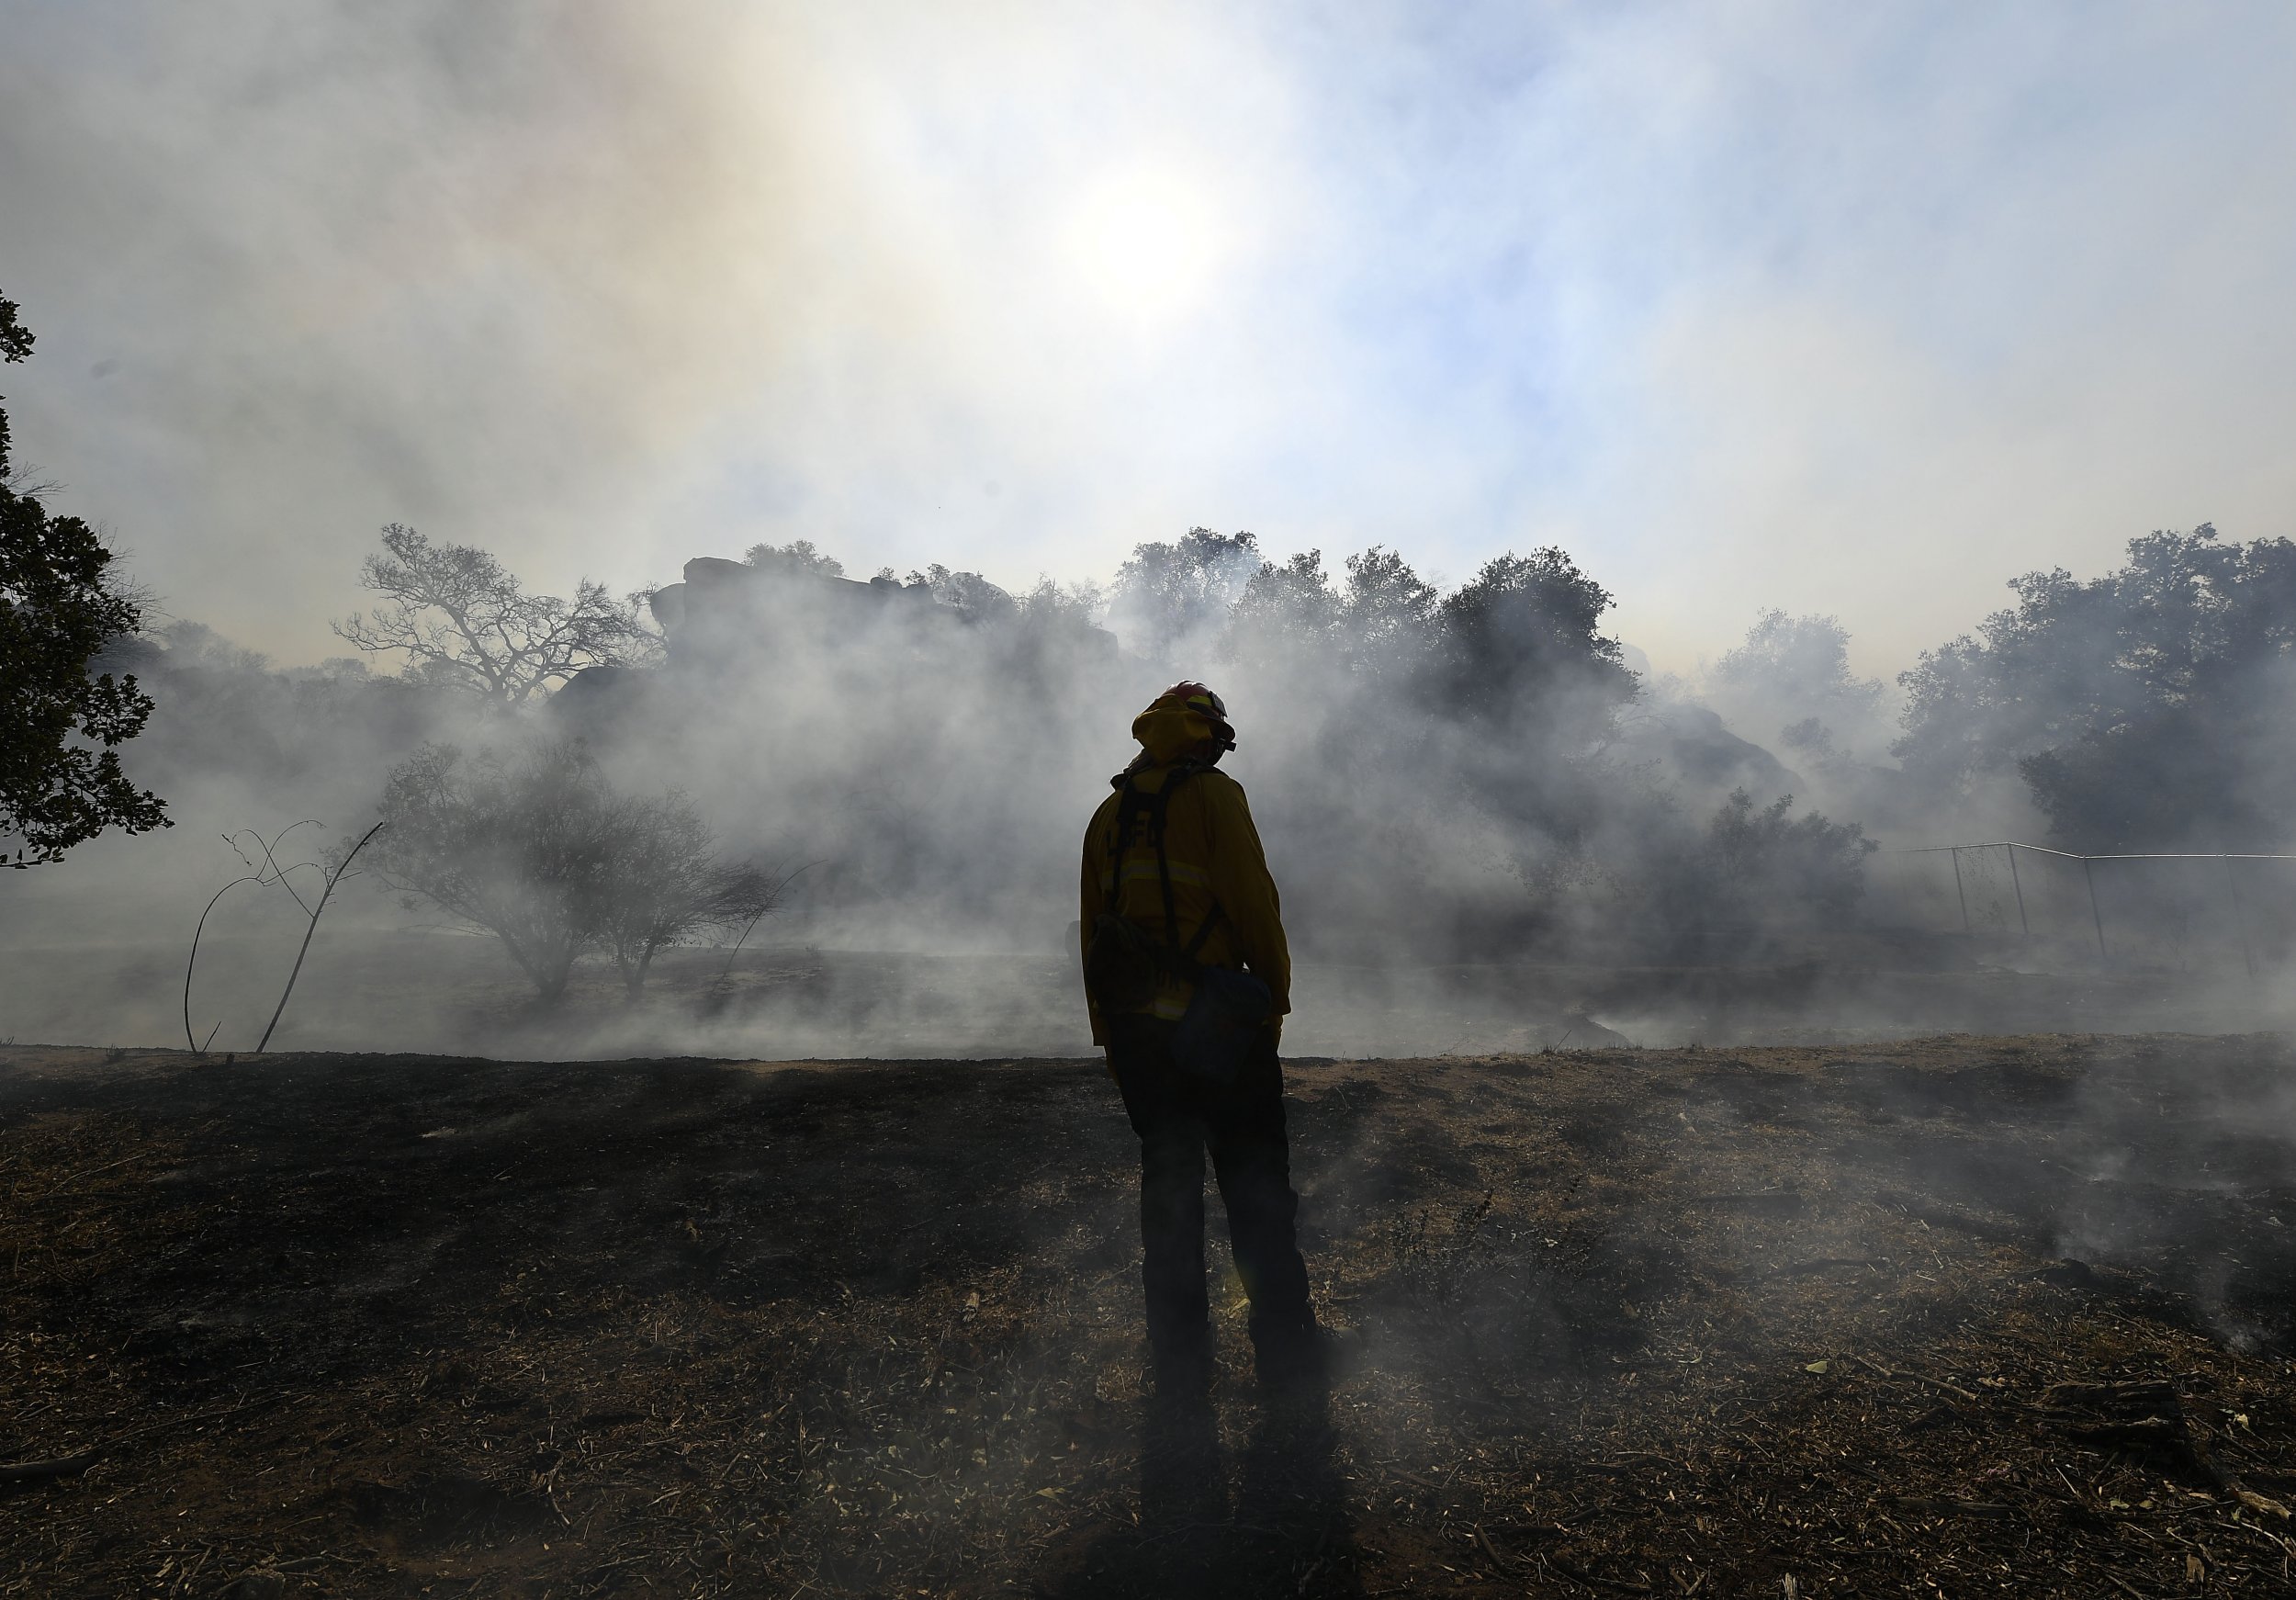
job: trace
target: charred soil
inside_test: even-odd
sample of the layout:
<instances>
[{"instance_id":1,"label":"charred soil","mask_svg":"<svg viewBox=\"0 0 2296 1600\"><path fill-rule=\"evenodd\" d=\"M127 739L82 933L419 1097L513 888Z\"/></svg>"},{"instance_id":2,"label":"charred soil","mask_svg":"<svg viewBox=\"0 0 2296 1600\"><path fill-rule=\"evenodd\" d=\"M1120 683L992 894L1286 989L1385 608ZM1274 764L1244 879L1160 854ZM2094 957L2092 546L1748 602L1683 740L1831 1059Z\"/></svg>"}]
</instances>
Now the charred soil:
<instances>
[{"instance_id":1,"label":"charred soil","mask_svg":"<svg viewBox=\"0 0 2296 1600\"><path fill-rule=\"evenodd\" d=\"M50 1595L1133 1594L2167 1594L2296 1593L2296 1065L2277 1040L1961 1037L1855 1049L1587 1051L1511 1057L1290 1065L1294 1169L1319 1301L1345 1335L1330 1394L1268 1399L1253 1386L1233 1279L1218 1298L1224 1366L1208 1409L1162 1412L1142 1395L1130 1134L1097 1063L498 1063L457 1058L1 1051L0 1593Z\"/></svg>"}]
</instances>

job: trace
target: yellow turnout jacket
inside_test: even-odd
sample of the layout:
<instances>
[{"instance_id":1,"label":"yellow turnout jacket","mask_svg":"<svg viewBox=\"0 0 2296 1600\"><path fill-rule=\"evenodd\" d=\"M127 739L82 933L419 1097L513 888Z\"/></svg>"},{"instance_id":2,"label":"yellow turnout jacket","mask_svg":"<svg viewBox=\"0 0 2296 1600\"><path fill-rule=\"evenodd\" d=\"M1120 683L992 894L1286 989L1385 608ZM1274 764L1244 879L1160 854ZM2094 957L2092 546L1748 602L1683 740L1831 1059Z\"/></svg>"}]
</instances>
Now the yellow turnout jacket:
<instances>
[{"instance_id":1,"label":"yellow turnout jacket","mask_svg":"<svg viewBox=\"0 0 2296 1600\"><path fill-rule=\"evenodd\" d=\"M1269 987L1277 1017L1288 1014L1290 968L1278 897L1242 786L1218 770L1198 770L1175 793L1166 810L1165 845L1173 887L1177 947L1185 949L1217 905L1225 913L1196 953L1202 964L1245 968ZM1086 959L1096 918L1109 909L1161 942L1167 939L1156 855L1144 818L1135 810L1135 837L1112 851L1120 792L1101 804L1086 833L1081 862L1081 932ZM1173 774L1177 750L1187 749L1186 727L1160 704L1134 725L1147 755L1129 776L1142 793L1158 793ZM1166 976L1148 1010L1159 1017L1176 1020L1185 1010L1194 986L1184 978ZM1091 1015L1094 1042L1104 1042L1104 1020L1095 1007Z\"/></svg>"}]
</instances>

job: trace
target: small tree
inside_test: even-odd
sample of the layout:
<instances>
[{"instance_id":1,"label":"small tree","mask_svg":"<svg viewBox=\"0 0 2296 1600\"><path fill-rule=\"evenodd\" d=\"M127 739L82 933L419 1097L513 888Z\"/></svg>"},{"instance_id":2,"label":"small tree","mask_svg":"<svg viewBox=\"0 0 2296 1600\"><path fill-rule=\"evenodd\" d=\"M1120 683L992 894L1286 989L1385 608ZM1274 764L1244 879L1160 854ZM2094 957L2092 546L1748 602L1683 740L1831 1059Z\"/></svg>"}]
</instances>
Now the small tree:
<instances>
[{"instance_id":1,"label":"small tree","mask_svg":"<svg viewBox=\"0 0 2296 1600\"><path fill-rule=\"evenodd\" d=\"M1766 806L1757 807L1747 791L1738 789L1709 820L1700 861L1702 885L1710 911L1728 919L1834 927L1847 924L1864 891L1864 860L1878 848L1857 824L1835 824L1818 812L1792 817L1793 795L1783 795Z\"/></svg>"},{"instance_id":2,"label":"small tree","mask_svg":"<svg viewBox=\"0 0 2296 1600\"><path fill-rule=\"evenodd\" d=\"M1225 653L1238 661L1264 667L1286 660L1317 672L1337 664L1367 681L1404 677L1418 668L1435 638L1440 595L1399 554L1376 546L1345 558L1345 581L1336 590L1324 571L1319 549L1294 556L1282 565L1263 562L1230 611Z\"/></svg>"},{"instance_id":3,"label":"small tree","mask_svg":"<svg viewBox=\"0 0 2296 1600\"><path fill-rule=\"evenodd\" d=\"M575 961L596 934L602 887L612 869L623 811L581 741L537 742L508 760L487 749L467 762L455 747L427 743L389 772L380 810L385 827L370 857L377 876L413 902L427 901L474 929L495 934L546 1001L561 997Z\"/></svg>"},{"instance_id":4,"label":"small tree","mask_svg":"<svg viewBox=\"0 0 2296 1600\"><path fill-rule=\"evenodd\" d=\"M1225 536L1210 528L1196 527L1173 543L1142 543L1119 570L1110 592L1111 616L1143 648L1161 653L1219 626L1263 564L1255 536L1246 531Z\"/></svg>"},{"instance_id":5,"label":"small tree","mask_svg":"<svg viewBox=\"0 0 2296 1600\"><path fill-rule=\"evenodd\" d=\"M904 588L929 590L937 603L949 608L966 623L1000 624L1014 620L1020 613L1020 605L1011 594L976 572L952 570L940 563L932 563L925 571L912 571L905 581Z\"/></svg>"},{"instance_id":6,"label":"small tree","mask_svg":"<svg viewBox=\"0 0 2296 1600\"><path fill-rule=\"evenodd\" d=\"M630 1000L638 998L656 957L663 948L692 941L713 931L749 925L780 906L784 885L753 865L723 862L717 858L711 832L685 795L674 791L658 798L623 801L613 831L613 848L596 906L597 937L613 956Z\"/></svg>"},{"instance_id":7,"label":"small tree","mask_svg":"<svg viewBox=\"0 0 2296 1600\"><path fill-rule=\"evenodd\" d=\"M845 577L845 569L841 561L820 551L810 539L801 538L781 546L762 543L752 546L745 553L744 559L754 568L831 578Z\"/></svg>"},{"instance_id":8,"label":"small tree","mask_svg":"<svg viewBox=\"0 0 2296 1600\"><path fill-rule=\"evenodd\" d=\"M1295 661L1311 669L1322 662L1329 651L1343 611L1324 572L1320 550L1312 549L1294 556L1281 565L1263 561L1230 609L1221 654L1230 659L1262 670Z\"/></svg>"},{"instance_id":9,"label":"small tree","mask_svg":"<svg viewBox=\"0 0 2296 1600\"><path fill-rule=\"evenodd\" d=\"M513 706L592 666L616 664L649 645L636 597L617 601L602 584L583 579L571 600L528 592L491 553L468 546L435 546L411 527L393 524L381 532L386 555L368 557L362 568L360 584L387 600L366 614L331 624L336 633L365 653L404 652L415 674L477 690L496 702Z\"/></svg>"},{"instance_id":10,"label":"small tree","mask_svg":"<svg viewBox=\"0 0 2296 1600\"><path fill-rule=\"evenodd\" d=\"M752 866L720 862L709 829L686 797L674 791L652 800L616 795L580 740L534 743L507 759L490 749L467 761L453 747L426 745L389 773L373 862L377 876L414 901L428 901L468 926L498 936L546 1000L562 996L575 961L594 945L613 953L630 997L638 997L658 952L716 929L750 924L778 906L784 884Z\"/></svg>"},{"instance_id":11,"label":"small tree","mask_svg":"<svg viewBox=\"0 0 2296 1600\"><path fill-rule=\"evenodd\" d=\"M113 827L133 834L170 826L161 798L135 787L123 773L115 747L141 732L153 706L131 676L89 675L89 665L110 643L136 632L141 608L111 578L112 554L82 518L50 516L35 490L21 486L10 474L6 419L0 411L0 834L21 839L6 864L19 868L58 861L66 850ZM34 337L17 322L16 303L0 298L0 358L16 363L29 355Z\"/></svg>"},{"instance_id":12,"label":"small tree","mask_svg":"<svg viewBox=\"0 0 2296 1600\"><path fill-rule=\"evenodd\" d=\"M1441 601L1436 589L1421 578L1398 552L1375 546L1347 558L1345 587L1345 625L1356 671L1368 676L1412 672L1433 640Z\"/></svg>"},{"instance_id":13,"label":"small tree","mask_svg":"<svg viewBox=\"0 0 2296 1600\"><path fill-rule=\"evenodd\" d=\"M1510 552L1487 562L1474 580L1441 600L1433 611L1439 630L1428 686L1438 706L1456 717L1543 728L1566 749L1574 742L1591 742L1610 731L1617 709L1634 699L1638 687L1617 642L1599 633L1601 615L1614 604L1613 597L1559 548L1546 547L1521 558Z\"/></svg>"},{"instance_id":14,"label":"small tree","mask_svg":"<svg viewBox=\"0 0 2296 1600\"><path fill-rule=\"evenodd\" d=\"M1794 616L1773 607L1761 613L1741 644L1721 656L1709 673L1708 693L1731 720L1764 735L1774 725L1779 740L1799 759L1822 769L1837 765L1877 727L1885 686L1877 680L1857 678L1848 663L1849 632L1831 615Z\"/></svg>"}]
</instances>

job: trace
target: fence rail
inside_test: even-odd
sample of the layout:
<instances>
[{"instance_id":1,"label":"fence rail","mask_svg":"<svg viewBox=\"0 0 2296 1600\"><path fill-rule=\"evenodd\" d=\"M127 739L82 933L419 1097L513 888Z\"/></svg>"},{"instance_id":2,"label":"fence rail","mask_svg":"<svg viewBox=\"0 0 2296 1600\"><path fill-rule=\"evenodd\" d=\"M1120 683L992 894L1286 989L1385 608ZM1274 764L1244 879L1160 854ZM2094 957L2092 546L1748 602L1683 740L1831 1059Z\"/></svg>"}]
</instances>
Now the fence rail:
<instances>
[{"instance_id":1,"label":"fence rail","mask_svg":"<svg viewBox=\"0 0 2296 1600\"><path fill-rule=\"evenodd\" d=\"M2228 922L2252 981L2257 974L2259 943L2283 949L2296 934L2296 872L2275 872L2264 863L2296 863L2296 854L2249 852L2127 852L2083 854L2011 840L1890 849L1882 855L1904 858L1946 856L1951 860L1954 906L1963 934L1975 937L1983 924L2005 932L2008 910L2013 904L2020 938L2033 940L2035 916L2029 887L2044 900L2044 921L2061 921L2064 912L2085 908L2099 960L2112 962L2115 944L2166 944L2183 960L2194 936L2193 917L2212 902L2230 911ZM1894 885L1902 909L1918 921L1932 888L1915 875ZM2029 871L2019 864L2023 851L2034 877L2080 865L2080 891L2069 907L2061 884L2028 884ZM2222 866L2222 898L2203 885L2189 863L2212 863ZM2120 882L2114 894L2100 894L2099 868L2109 863ZM2167 868L2167 876L2134 870L2134 863L2189 863ZM2243 872L2234 863L2250 863L2251 895L2242 895ZM2115 940L2108 941L2108 904L2115 910ZM2002 874L2009 894L1998 895ZM1973 911L1973 878L1979 904Z\"/></svg>"}]
</instances>

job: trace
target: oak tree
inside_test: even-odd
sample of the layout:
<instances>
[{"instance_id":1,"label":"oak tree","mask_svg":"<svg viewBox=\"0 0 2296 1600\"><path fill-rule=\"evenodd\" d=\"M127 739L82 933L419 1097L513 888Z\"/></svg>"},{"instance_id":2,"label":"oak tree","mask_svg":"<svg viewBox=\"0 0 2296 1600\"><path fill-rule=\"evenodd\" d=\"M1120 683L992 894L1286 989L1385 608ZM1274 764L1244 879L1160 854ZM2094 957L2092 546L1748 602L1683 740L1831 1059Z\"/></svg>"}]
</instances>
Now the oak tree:
<instances>
[{"instance_id":1,"label":"oak tree","mask_svg":"<svg viewBox=\"0 0 2296 1600\"><path fill-rule=\"evenodd\" d=\"M114 555L82 518L51 515L35 488L23 484L10 470L6 414L0 411L0 839L13 839L0 857L17 869L57 861L72 847L112 828L132 834L170 826L162 799L128 780L116 748L142 730L153 706L131 675L91 674L90 667L113 642L136 633L141 608L112 574ZM29 355L34 336L18 322L17 304L0 298L0 357L12 364Z\"/></svg>"},{"instance_id":2,"label":"oak tree","mask_svg":"<svg viewBox=\"0 0 2296 1600\"><path fill-rule=\"evenodd\" d=\"M533 593L490 553L470 546L435 545L412 527L393 524L381 532L385 553L366 558L360 584L384 599L369 612L331 624L336 633L364 653L401 652L412 664L412 675L471 689L503 705L518 705L591 666L617 664L650 644L635 597L617 601L602 583L582 580L572 599Z\"/></svg>"}]
</instances>

